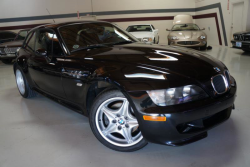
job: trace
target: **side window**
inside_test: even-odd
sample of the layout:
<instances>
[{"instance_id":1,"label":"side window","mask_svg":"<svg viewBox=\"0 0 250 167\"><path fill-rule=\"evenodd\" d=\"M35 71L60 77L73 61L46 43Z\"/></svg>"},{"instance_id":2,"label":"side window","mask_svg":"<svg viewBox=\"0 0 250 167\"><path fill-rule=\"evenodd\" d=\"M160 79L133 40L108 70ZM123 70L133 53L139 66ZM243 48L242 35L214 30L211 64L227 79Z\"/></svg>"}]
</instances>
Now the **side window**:
<instances>
[{"instance_id":1,"label":"side window","mask_svg":"<svg viewBox=\"0 0 250 167\"><path fill-rule=\"evenodd\" d=\"M63 54L63 52L60 45L56 35L54 32L54 31L47 29L41 29L38 33L36 41L35 50L42 49L46 50L49 57L52 57L53 55L58 56L62 56Z\"/></svg>"},{"instance_id":2,"label":"side window","mask_svg":"<svg viewBox=\"0 0 250 167\"><path fill-rule=\"evenodd\" d=\"M28 47L33 50L34 50L36 36L36 32L32 32L32 34L31 32L28 39L27 37L27 41L26 44L27 42L27 47Z\"/></svg>"},{"instance_id":3,"label":"side window","mask_svg":"<svg viewBox=\"0 0 250 167\"><path fill-rule=\"evenodd\" d=\"M153 29L154 31L155 29L156 28L152 25L151 25Z\"/></svg>"}]
</instances>

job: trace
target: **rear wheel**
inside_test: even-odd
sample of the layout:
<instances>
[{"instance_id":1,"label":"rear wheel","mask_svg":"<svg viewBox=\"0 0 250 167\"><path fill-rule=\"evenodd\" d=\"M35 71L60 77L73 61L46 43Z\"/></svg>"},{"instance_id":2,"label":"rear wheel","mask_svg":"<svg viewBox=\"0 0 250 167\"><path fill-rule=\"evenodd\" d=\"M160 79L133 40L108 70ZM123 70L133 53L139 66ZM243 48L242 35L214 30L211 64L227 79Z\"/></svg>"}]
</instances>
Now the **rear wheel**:
<instances>
[{"instance_id":1,"label":"rear wheel","mask_svg":"<svg viewBox=\"0 0 250 167\"><path fill-rule=\"evenodd\" d=\"M157 44L159 44L160 37L158 37L158 41Z\"/></svg>"},{"instance_id":2,"label":"rear wheel","mask_svg":"<svg viewBox=\"0 0 250 167\"><path fill-rule=\"evenodd\" d=\"M12 59L2 59L2 62L5 64L11 64L12 63Z\"/></svg>"},{"instance_id":3,"label":"rear wheel","mask_svg":"<svg viewBox=\"0 0 250 167\"><path fill-rule=\"evenodd\" d=\"M27 81L20 67L17 67L16 70L15 74L16 76L16 81L18 89L21 95L25 98L30 98L36 96L36 92L29 87L31 86L29 86Z\"/></svg>"},{"instance_id":4,"label":"rear wheel","mask_svg":"<svg viewBox=\"0 0 250 167\"><path fill-rule=\"evenodd\" d=\"M103 144L111 149L118 151L122 151L126 152L135 151L144 147L147 143L143 137L139 128L138 122L130 105L128 101L120 91L116 90L108 90L103 93L97 97L93 104L91 108L89 120L90 120L91 129L98 140Z\"/></svg>"}]
</instances>

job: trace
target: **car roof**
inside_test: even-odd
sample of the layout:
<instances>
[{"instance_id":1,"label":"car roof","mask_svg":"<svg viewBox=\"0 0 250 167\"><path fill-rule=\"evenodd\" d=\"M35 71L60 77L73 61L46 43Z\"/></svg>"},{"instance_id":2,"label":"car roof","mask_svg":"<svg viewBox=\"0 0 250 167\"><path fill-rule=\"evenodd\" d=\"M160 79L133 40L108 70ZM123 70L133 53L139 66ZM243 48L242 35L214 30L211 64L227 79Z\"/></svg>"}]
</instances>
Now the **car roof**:
<instances>
[{"instance_id":1,"label":"car roof","mask_svg":"<svg viewBox=\"0 0 250 167\"><path fill-rule=\"evenodd\" d=\"M132 24L134 25L130 25L128 26L132 26L145 25L153 25L151 24Z\"/></svg>"},{"instance_id":2,"label":"car roof","mask_svg":"<svg viewBox=\"0 0 250 167\"><path fill-rule=\"evenodd\" d=\"M70 25L75 24L91 23L109 23L111 22L101 21L95 21L89 20L91 21L79 21L67 22L51 23L38 26L30 30L31 31L35 30L33 29L44 28L55 28L55 29L59 27Z\"/></svg>"}]
</instances>

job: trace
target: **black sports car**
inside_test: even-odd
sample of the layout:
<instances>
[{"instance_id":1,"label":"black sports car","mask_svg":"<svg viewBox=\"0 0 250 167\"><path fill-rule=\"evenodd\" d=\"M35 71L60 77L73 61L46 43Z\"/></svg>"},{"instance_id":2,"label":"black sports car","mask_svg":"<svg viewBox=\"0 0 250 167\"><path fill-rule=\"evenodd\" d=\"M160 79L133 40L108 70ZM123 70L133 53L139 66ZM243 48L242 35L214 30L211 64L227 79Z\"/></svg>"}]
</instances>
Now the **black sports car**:
<instances>
[{"instance_id":1,"label":"black sports car","mask_svg":"<svg viewBox=\"0 0 250 167\"><path fill-rule=\"evenodd\" d=\"M233 47L236 48L242 49L242 50L246 52L250 52L250 32L241 32L233 34L234 39L231 42Z\"/></svg>"},{"instance_id":2,"label":"black sports car","mask_svg":"<svg viewBox=\"0 0 250 167\"><path fill-rule=\"evenodd\" d=\"M97 139L109 148L120 151L135 151L145 146L147 142L151 142L174 146L187 144L203 138L207 136L207 130L229 119L236 95L236 81L230 74L226 66L218 60L210 56L200 52L179 47L172 46L148 45L140 42L130 34L111 23L95 21L82 22L54 24L40 26L31 30L26 38L22 47L19 51L16 63L14 64L17 86L21 95L25 98L33 97L38 92L89 117L90 126Z\"/></svg>"}]
</instances>

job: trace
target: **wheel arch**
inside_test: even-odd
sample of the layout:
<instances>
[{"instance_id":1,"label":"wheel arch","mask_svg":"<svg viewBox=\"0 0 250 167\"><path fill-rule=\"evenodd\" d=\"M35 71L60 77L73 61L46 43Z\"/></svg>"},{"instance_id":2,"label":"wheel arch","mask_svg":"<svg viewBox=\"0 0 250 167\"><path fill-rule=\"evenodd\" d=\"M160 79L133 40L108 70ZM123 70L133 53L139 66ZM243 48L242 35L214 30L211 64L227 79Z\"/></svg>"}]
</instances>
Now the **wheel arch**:
<instances>
[{"instance_id":1,"label":"wheel arch","mask_svg":"<svg viewBox=\"0 0 250 167\"><path fill-rule=\"evenodd\" d=\"M125 89L117 82L115 82L111 80L100 79L98 80L92 81L89 85L87 90L85 102L86 111L85 115L89 115L91 107L96 98L102 93L109 90L117 90L121 91L121 92L128 100L133 109L135 109L135 107L132 100Z\"/></svg>"}]
</instances>

